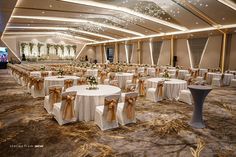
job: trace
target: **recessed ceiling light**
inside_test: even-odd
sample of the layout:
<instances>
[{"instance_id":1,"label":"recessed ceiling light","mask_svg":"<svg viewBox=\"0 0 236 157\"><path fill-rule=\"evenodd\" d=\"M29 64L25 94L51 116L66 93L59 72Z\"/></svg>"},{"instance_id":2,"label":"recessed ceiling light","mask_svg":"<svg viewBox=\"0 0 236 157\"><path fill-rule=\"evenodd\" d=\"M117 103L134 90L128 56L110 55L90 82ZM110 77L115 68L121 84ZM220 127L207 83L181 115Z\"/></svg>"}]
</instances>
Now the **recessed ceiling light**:
<instances>
[{"instance_id":1,"label":"recessed ceiling light","mask_svg":"<svg viewBox=\"0 0 236 157\"><path fill-rule=\"evenodd\" d=\"M223 17L222 20L225 20L225 17Z\"/></svg>"},{"instance_id":2,"label":"recessed ceiling light","mask_svg":"<svg viewBox=\"0 0 236 157\"><path fill-rule=\"evenodd\" d=\"M52 8L52 5L50 3L49 7Z\"/></svg>"},{"instance_id":3,"label":"recessed ceiling light","mask_svg":"<svg viewBox=\"0 0 236 157\"><path fill-rule=\"evenodd\" d=\"M44 12L46 11L42 11L42 14L46 13Z\"/></svg>"},{"instance_id":4,"label":"recessed ceiling light","mask_svg":"<svg viewBox=\"0 0 236 157\"><path fill-rule=\"evenodd\" d=\"M197 25L200 23L196 22L194 23Z\"/></svg>"}]
</instances>

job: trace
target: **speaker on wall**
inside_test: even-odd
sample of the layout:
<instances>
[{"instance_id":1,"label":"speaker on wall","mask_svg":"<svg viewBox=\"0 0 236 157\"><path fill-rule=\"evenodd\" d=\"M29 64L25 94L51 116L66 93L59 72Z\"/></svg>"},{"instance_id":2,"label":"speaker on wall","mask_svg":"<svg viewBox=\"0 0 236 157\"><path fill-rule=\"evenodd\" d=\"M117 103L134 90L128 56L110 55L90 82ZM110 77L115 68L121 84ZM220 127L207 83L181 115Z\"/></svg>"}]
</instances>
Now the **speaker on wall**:
<instances>
[{"instance_id":1,"label":"speaker on wall","mask_svg":"<svg viewBox=\"0 0 236 157\"><path fill-rule=\"evenodd\" d=\"M173 59L173 65L175 68L177 60L177 56L174 56Z\"/></svg>"}]
</instances>

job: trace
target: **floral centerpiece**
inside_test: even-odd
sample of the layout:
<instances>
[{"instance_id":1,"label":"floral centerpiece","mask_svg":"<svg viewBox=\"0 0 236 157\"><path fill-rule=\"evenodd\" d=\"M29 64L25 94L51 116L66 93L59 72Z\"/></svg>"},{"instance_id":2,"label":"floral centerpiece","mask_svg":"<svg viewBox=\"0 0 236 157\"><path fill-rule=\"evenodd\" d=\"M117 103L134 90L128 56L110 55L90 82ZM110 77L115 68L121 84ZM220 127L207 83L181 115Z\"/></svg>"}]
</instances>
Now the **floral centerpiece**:
<instances>
[{"instance_id":1,"label":"floral centerpiece","mask_svg":"<svg viewBox=\"0 0 236 157\"><path fill-rule=\"evenodd\" d=\"M117 68L117 72L120 73L124 72L123 71L123 70L122 66L118 66Z\"/></svg>"},{"instance_id":2,"label":"floral centerpiece","mask_svg":"<svg viewBox=\"0 0 236 157\"><path fill-rule=\"evenodd\" d=\"M88 76L86 79L89 84L89 88L87 88L91 90L92 89L97 89L97 85L98 83L96 77L92 76Z\"/></svg>"},{"instance_id":3,"label":"floral centerpiece","mask_svg":"<svg viewBox=\"0 0 236 157\"><path fill-rule=\"evenodd\" d=\"M166 70L165 70L162 77L166 79L164 80L169 80L171 77L168 71Z\"/></svg>"},{"instance_id":4,"label":"floral centerpiece","mask_svg":"<svg viewBox=\"0 0 236 157\"><path fill-rule=\"evenodd\" d=\"M46 69L47 68L43 65L41 65L40 68L41 71L45 71Z\"/></svg>"},{"instance_id":5,"label":"floral centerpiece","mask_svg":"<svg viewBox=\"0 0 236 157\"><path fill-rule=\"evenodd\" d=\"M58 77L62 78L64 73L63 69L59 68L61 69L57 69L59 70L57 71L59 76Z\"/></svg>"},{"instance_id":6,"label":"floral centerpiece","mask_svg":"<svg viewBox=\"0 0 236 157\"><path fill-rule=\"evenodd\" d=\"M92 64L91 67L91 69L96 69L97 68L96 64Z\"/></svg>"}]
</instances>

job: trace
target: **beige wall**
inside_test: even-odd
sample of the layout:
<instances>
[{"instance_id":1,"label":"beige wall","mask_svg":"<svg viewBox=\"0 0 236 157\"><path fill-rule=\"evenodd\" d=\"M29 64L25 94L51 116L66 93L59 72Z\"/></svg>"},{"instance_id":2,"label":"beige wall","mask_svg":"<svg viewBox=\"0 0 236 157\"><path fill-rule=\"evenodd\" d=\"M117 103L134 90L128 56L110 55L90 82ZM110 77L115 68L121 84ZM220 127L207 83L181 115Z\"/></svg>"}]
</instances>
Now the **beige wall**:
<instances>
[{"instance_id":1,"label":"beige wall","mask_svg":"<svg viewBox=\"0 0 236 157\"><path fill-rule=\"evenodd\" d=\"M157 65L165 65L169 64L170 60L170 40L164 40L162 44L161 51L160 49L160 54L158 60ZM154 64L156 64L155 62Z\"/></svg>"},{"instance_id":2,"label":"beige wall","mask_svg":"<svg viewBox=\"0 0 236 157\"><path fill-rule=\"evenodd\" d=\"M230 54L229 59L229 64L228 62L229 66L229 69L234 70L236 69L236 34L233 34L231 40Z\"/></svg>"},{"instance_id":3,"label":"beige wall","mask_svg":"<svg viewBox=\"0 0 236 157\"><path fill-rule=\"evenodd\" d=\"M125 49L125 45L122 43L120 43L119 46L119 62L123 62L121 63L126 62L126 56Z\"/></svg>"},{"instance_id":4,"label":"beige wall","mask_svg":"<svg viewBox=\"0 0 236 157\"><path fill-rule=\"evenodd\" d=\"M143 42L142 45L142 49L141 60L141 64L152 64L150 52L150 49L149 42Z\"/></svg>"},{"instance_id":5,"label":"beige wall","mask_svg":"<svg viewBox=\"0 0 236 157\"><path fill-rule=\"evenodd\" d=\"M207 43L206 49L201 62L200 67L203 68L217 68L219 67L220 59L221 50L222 36L210 36L208 40L208 45Z\"/></svg>"},{"instance_id":6,"label":"beige wall","mask_svg":"<svg viewBox=\"0 0 236 157\"><path fill-rule=\"evenodd\" d=\"M134 43L133 46L132 55L131 59L131 63L137 63L138 61L137 47L137 43Z\"/></svg>"},{"instance_id":7,"label":"beige wall","mask_svg":"<svg viewBox=\"0 0 236 157\"><path fill-rule=\"evenodd\" d=\"M177 61L176 65L183 66L185 68L191 67L190 66L190 59L189 59L190 57L188 51L187 43L187 39L179 39L174 42L175 46L174 55L177 56Z\"/></svg>"}]
</instances>

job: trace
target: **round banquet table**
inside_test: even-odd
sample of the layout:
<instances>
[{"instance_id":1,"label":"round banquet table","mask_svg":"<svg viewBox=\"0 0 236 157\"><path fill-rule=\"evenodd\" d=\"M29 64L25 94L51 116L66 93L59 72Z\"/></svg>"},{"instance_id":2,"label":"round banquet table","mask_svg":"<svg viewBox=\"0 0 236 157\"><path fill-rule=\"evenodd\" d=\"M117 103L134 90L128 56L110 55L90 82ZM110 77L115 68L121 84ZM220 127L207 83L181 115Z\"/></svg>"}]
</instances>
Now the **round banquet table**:
<instances>
[{"instance_id":1,"label":"round banquet table","mask_svg":"<svg viewBox=\"0 0 236 157\"><path fill-rule=\"evenodd\" d=\"M87 122L88 121L94 120L94 118L96 106L103 105L105 97L110 95L119 94L120 96L121 90L121 89L117 87L108 85L97 85L98 89L90 90L87 88L90 86L86 85L83 85L79 86L74 86L67 89L66 91L76 91L77 93L77 95L75 101L75 115L78 121L83 121L83 120Z\"/></svg>"},{"instance_id":2,"label":"round banquet table","mask_svg":"<svg viewBox=\"0 0 236 157\"><path fill-rule=\"evenodd\" d=\"M206 80L208 84L211 84L213 78L221 78L222 74L223 73L217 73L209 72L208 71Z\"/></svg>"},{"instance_id":3,"label":"round banquet table","mask_svg":"<svg viewBox=\"0 0 236 157\"><path fill-rule=\"evenodd\" d=\"M137 70L138 73L144 73L145 69L144 67L138 67Z\"/></svg>"},{"instance_id":4,"label":"round banquet table","mask_svg":"<svg viewBox=\"0 0 236 157\"><path fill-rule=\"evenodd\" d=\"M194 110L192 118L188 125L190 125L195 128L204 128L205 126L204 122L203 121L202 115L203 105L205 98L212 89L212 87L208 86L195 85L192 85L188 86L193 97L194 103Z\"/></svg>"},{"instance_id":5,"label":"round banquet table","mask_svg":"<svg viewBox=\"0 0 236 157\"><path fill-rule=\"evenodd\" d=\"M134 73L116 73L115 76L118 81L118 85L121 89L125 89L126 81L127 80L132 80L133 74Z\"/></svg>"},{"instance_id":6,"label":"round banquet table","mask_svg":"<svg viewBox=\"0 0 236 157\"><path fill-rule=\"evenodd\" d=\"M154 73L155 75L156 69L154 68L149 68L151 67L147 68L147 73L148 75L152 75Z\"/></svg>"},{"instance_id":7,"label":"round banquet table","mask_svg":"<svg viewBox=\"0 0 236 157\"><path fill-rule=\"evenodd\" d=\"M87 74L89 76L93 76L97 77L98 73L98 69L87 69L86 75Z\"/></svg>"},{"instance_id":8,"label":"round banquet table","mask_svg":"<svg viewBox=\"0 0 236 157\"><path fill-rule=\"evenodd\" d=\"M164 96L166 98L171 99L169 100L177 99L179 96L180 89L181 90L187 89L187 82L183 80L175 79L168 79L168 81L165 81L164 80L166 79L164 78L149 78L151 79L147 79L147 87L150 88L156 88L159 81L163 81L164 81Z\"/></svg>"},{"instance_id":9,"label":"round banquet table","mask_svg":"<svg viewBox=\"0 0 236 157\"><path fill-rule=\"evenodd\" d=\"M175 74L176 73L176 69L167 69L167 71L171 74Z\"/></svg>"},{"instance_id":10,"label":"round banquet table","mask_svg":"<svg viewBox=\"0 0 236 157\"><path fill-rule=\"evenodd\" d=\"M199 71L199 75L203 77L204 77L204 74L208 72L208 69L200 69Z\"/></svg>"},{"instance_id":11,"label":"round banquet table","mask_svg":"<svg viewBox=\"0 0 236 157\"><path fill-rule=\"evenodd\" d=\"M41 77L41 71L36 71L32 71L31 73L30 71L30 76L39 77ZM42 71L43 72L48 72L48 76L51 76L52 75L52 71Z\"/></svg>"},{"instance_id":12,"label":"round banquet table","mask_svg":"<svg viewBox=\"0 0 236 157\"><path fill-rule=\"evenodd\" d=\"M55 76L48 76L50 77L46 77L45 76L44 81L45 95L48 95L49 92L48 91L49 86L55 85L59 85L64 86L64 81L67 79L73 79L74 81L74 85L78 84L77 83L77 80L80 78L76 76L65 76L61 77Z\"/></svg>"},{"instance_id":13,"label":"round banquet table","mask_svg":"<svg viewBox=\"0 0 236 157\"><path fill-rule=\"evenodd\" d=\"M234 79L234 75L229 73L226 73L224 74L223 85L228 85L226 86L230 85L231 80Z\"/></svg>"},{"instance_id":14,"label":"round banquet table","mask_svg":"<svg viewBox=\"0 0 236 157\"><path fill-rule=\"evenodd\" d=\"M178 75L178 79L184 79L186 74L190 73L189 72L188 70L179 70Z\"/></svg>"}]
</instances>

